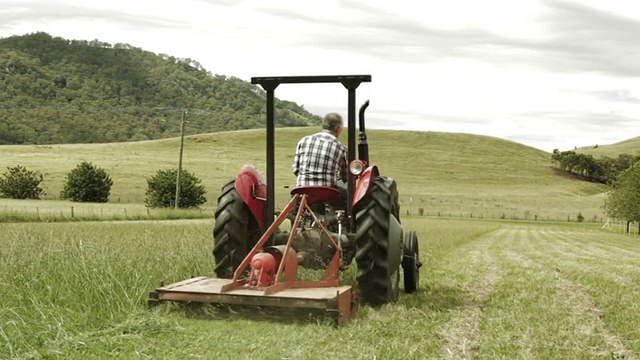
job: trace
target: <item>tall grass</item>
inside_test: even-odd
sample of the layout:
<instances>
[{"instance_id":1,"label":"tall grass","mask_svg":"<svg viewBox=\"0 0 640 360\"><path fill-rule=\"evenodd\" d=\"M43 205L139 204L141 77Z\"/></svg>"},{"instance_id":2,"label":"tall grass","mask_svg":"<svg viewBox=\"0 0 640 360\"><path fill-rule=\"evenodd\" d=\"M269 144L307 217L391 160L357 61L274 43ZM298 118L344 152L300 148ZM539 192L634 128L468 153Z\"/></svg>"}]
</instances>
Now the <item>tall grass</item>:
<instances>
[{"instance_id":1,"label":"tall grass","mask_svg":"<svg viewBox=\"0 0 640 360\"><path fill-rule=\"evenodd\" d=\"M1 352L14 356L31 356L64 354L68 351L82 353L85 349L118 338L138 337L141 331L153 330L163 321L147 316L144 307L148 291L163 281L170 282L195 274L207 274L211 268L209 238L201 231L205 223L181 222L170 224L144 222L139 223L4 224L0 233L0 267L3 271L0 277L5 292L1 314L3 344Z\"/></svg>"},{"instance_id":2,"label":"tall grass","mask_svg":"<svg viewBox=\"0 0 640 360\"><path fill-rule=\"evenodd\" d=\"M640 257L635 238L588 224L567 224L404 217L403 228L417 230L424 266L421 270L421 290L415 295L402 295L398 303L375 309L364 306L351 324L337 329L324 322L290 322L286 317L273 321L257 315L254 319L232 316L213 321L207 320L206 312L190 315L172 306L149 310L146 306L147 293L158 286L193 276L212 276L211 220L128 222L0 224L0 283L4 291L0 309L0 357L27 358L151 358L280 359L324 359L334 357L364 359L487 358L632 358L640 353L640 318L636 312L640 274L635 270ZM353 282L353 268L342 279Z\"/></svg>"}]
</instances>

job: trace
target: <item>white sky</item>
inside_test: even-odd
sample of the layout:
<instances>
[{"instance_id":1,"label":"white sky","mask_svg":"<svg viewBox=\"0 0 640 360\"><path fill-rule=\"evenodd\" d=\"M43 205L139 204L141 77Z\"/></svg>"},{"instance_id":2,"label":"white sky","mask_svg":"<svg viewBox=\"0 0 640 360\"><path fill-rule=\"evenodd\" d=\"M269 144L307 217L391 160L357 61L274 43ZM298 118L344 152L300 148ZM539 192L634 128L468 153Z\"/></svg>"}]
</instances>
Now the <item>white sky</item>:
<instances>
[{"instance_id":1,"label":"white sky","mask_svg":"<svg viewBox=\"0 0 640 360\"><path fill-rule=\"evenodd\" d=\"M373 81L358 88L358 103L371 99L367 118L369 128L459 132L488 135L511 140L548 151L584 146L609 144L638 136L640 121L640 3L636 0L580 0L574 1L502 0L394 1L372 0L316 1L275 0L158 0L154 1L110 0L0 0L0 38L42 31L68 39L98 40L112 44L124 43L157 53L196 60L212 73L237 77L248 81L254 76L372 74ZM346 112L347 91L340 85L281 85L276 91L276 97L296 102L321 116L328 111Z\"/></svg>"}]
</instances>

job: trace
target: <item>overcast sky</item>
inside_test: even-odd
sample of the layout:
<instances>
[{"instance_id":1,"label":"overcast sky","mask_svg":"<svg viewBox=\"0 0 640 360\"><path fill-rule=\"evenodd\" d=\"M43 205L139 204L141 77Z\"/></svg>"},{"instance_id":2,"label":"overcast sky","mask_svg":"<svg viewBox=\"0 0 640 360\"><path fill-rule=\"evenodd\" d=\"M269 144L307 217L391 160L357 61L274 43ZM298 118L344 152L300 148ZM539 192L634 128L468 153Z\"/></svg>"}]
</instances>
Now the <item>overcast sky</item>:
<instances>
[{"instance_id":1,"label":"overcast sky","mask_svg":"<svg viewBox=\"0 0 640 360\"><path fill-rule=\"evenodd\" d=\"M0 38L42 31L68 39L98 40L112 44L126 43L152 52L196 60L212 73L237 77L249 81L252 76L371 74L373 81L358 88L358 103L371 99L368 115L369 128L377 128L472 133L508 139L547 151L572 149L576 146L609 144L640 136L640 0L579 0L575 1L511 0L386 1L382 0L305 1L285 0L157 0L153 1L111 0L0 0ZM281 85L276 91L276 97L296 102L321 115L330 110L346 113L347 91L340 85Z\"/></svg>"}]
</instances>

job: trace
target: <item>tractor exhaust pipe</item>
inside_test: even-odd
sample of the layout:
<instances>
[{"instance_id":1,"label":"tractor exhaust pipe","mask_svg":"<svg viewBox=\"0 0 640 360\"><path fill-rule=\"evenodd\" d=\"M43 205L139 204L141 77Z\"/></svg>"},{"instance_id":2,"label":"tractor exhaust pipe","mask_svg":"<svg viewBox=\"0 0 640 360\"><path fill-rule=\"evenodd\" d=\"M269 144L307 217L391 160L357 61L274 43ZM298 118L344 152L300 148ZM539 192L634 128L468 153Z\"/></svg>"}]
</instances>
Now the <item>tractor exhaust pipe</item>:
<instances>
[{"instance_id":1,"label":"tractor exhaust pipe","mask_svg":"<svg viewBox=\"0 0 640 360\"><path fill-rule=\"evenodd\" d=\"M358 159L368 164L369 162L368 146L366 133L365 130L365 112L369 104L369 99L359 108L359 134L358 155Z\"/></svg>"}]
</instances>

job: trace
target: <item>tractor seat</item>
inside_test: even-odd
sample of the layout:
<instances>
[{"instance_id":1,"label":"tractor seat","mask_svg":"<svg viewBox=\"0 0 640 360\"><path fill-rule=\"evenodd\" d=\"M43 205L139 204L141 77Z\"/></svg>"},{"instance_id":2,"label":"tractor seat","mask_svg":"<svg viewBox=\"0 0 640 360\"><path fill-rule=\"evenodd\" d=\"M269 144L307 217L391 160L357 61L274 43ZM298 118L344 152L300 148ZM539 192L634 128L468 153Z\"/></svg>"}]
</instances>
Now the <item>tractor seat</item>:
<instances>
[{"instance_id":1,"label":"tractor seat","mask_svg":"<svg viewBox=\"0 0 640 360\"><path fill-rule=\"evenodd\" d=\"M336 188L329 186L303 186L294 188L291 192L292 195L299 194L303 195L307 195L307 203L310 205L318 205L327 203L333 206L344 206L345 200L340 192Z\"/></svg>"}]
</instances>

